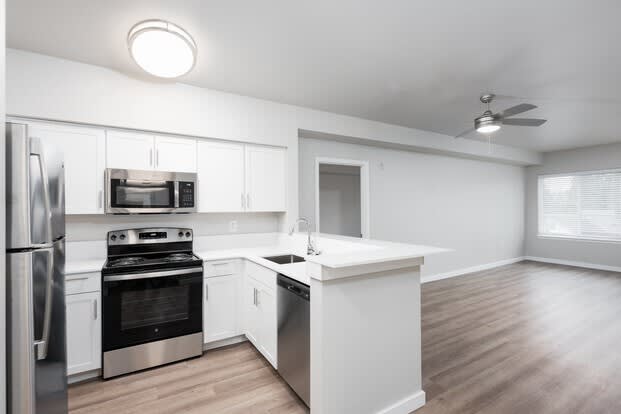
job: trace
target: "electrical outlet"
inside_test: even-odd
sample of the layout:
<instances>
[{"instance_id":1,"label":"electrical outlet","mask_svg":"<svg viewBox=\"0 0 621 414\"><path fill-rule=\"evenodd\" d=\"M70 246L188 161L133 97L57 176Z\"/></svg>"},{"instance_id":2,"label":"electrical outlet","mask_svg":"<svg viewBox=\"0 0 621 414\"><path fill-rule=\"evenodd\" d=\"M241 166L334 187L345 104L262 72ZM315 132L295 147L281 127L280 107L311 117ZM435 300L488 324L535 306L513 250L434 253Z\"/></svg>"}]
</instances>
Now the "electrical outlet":
<instances>
[{"instance_id":1,"label":"electrical outlet","mask_svg":"<svg viewBox=\"0 0 621 414\"><path fill-rule=\"evenodd\" d=\"M236 220L233 220L229 222L229 231L232 233L234 233L238 231L238 224Z\"/></svg>"}]
</instances>

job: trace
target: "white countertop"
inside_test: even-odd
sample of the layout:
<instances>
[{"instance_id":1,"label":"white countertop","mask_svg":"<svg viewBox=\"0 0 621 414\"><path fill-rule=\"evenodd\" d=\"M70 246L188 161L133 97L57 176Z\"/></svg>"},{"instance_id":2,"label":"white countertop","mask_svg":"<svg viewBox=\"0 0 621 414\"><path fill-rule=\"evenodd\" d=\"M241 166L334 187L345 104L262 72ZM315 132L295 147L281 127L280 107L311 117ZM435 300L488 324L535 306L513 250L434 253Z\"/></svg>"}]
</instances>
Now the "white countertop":
<instances>
[{"instance_id":1,"label":"white countertop","mask_svg":"<svg viewBox=\"0 0 621 414\"><path fill-rule=\"evenodd\" d=\"M427 246L413 245L320 234L314 236L317 248L321 251L320 255L309 256L305 255L307 239L305 234L297 233L293 235L270 233L261 239L258 235L245 235L197 237L195 241L195 253L205 261L233 259L246 259L309 285L312 273L314 278L321 279L317 272L309 272L309 266L321 266L333 271L359 266L370 266L389 263L400 263L419 259L420 264L425 256L450 251L446 249ZM66 261L66 274L86 273L100 271L105 261L105 251L101 251L102 258L80 258L79 251L75 252ZM280 255L295 254L306 258L306 262L280 265L264 259L263 257ZM72 246L73 250L80 250L85 242L79 242Z\"/></svg>"}]
</instances>

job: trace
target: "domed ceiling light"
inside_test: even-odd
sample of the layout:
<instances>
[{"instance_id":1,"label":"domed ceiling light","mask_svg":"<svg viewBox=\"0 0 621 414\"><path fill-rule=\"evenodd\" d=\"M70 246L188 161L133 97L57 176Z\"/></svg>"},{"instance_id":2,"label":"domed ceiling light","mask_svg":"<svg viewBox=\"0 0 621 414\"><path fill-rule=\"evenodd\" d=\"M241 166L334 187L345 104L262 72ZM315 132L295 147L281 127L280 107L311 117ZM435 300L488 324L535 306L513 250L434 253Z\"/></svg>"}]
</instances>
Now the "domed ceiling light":
<instances>
[{"instance_id":1,"label":"domed ceiling light","mask_svg":"<svg viewBox=\"0 0 621 414\"><path fill-rule=\"evenodd\" d=\"M127 40L130 54L134 61L145 71L155 76L163 78L177 78L190 72L196 63L197 47L191 36L179 26L163 20L147 20L134 25L129 32Z\"/></svg>"}]
</instances>

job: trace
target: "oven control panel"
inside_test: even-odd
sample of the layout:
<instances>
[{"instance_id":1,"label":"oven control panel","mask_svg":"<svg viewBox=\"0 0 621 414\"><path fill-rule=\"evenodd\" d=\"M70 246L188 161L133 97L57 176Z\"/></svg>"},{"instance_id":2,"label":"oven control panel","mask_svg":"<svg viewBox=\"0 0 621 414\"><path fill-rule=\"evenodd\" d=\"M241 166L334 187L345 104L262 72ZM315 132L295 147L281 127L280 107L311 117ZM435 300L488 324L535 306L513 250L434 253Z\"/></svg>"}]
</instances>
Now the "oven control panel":
<instances>
[{"instance_id":1,"label":"oven control panel","mask_svg":"<svg viewBox=\"0 0 621 414\"><path fill-rule=\"evenodd\" d=\"M182 241L187 242L193 240L193 230L186 228L149 228L145 229L134 229L111 231L107 234L107 245L125 245L140 244L163 243L178 242Z\"/></svg>"}]
</instances>

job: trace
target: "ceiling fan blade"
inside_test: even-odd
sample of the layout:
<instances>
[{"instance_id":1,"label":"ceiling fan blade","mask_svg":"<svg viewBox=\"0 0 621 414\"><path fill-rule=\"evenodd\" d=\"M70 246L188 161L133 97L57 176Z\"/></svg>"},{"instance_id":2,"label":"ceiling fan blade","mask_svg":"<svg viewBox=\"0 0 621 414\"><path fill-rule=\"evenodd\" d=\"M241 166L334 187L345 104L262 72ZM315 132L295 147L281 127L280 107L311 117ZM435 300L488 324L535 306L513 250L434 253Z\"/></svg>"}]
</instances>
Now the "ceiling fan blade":
<instances>
[{"instance_id":1,"label":"ceiling fan blade","mask_svg":"<svg viewBox=\"0 0 621 414\"><path fill-rule=\"evenodd\" d=\"M506 125L525 126L529 126L536 127L541 125L545 123L547 120L543 119L538 119L516 118L510 118L508 119L504 119L503 118L502 123Z\"/></svg>"},{"instance_id":2,"label":"ceiling fan blade","mask_svg":"<svg viewBox=\"0 0 621 414\"><path fill-rule=\"evenodd\" d=\"M475 131L475 129L473 128L467 130L462 132L454 137L455 138L460 138L465 136Z\"/></svg>"},{"instance_id":3,"label":"ceiling fan blade","mask_svg":"<svg viewBox=\"0 0 621 414\"><path fill-rule=\"evenodd\" d=\"M498 113L497 115L503 118L504 118L522 113L533 109L537 108L537 106L530 104L523 103L509 108L505 110Z\"/></svg>"}]
</instances>

